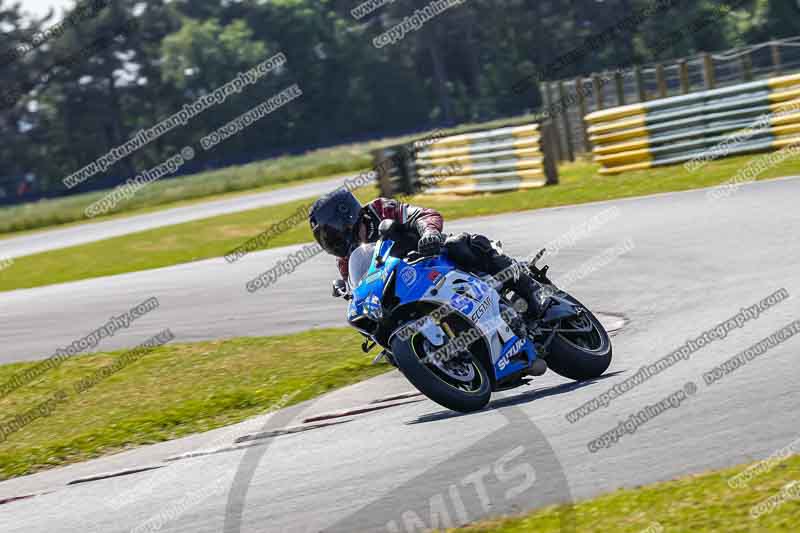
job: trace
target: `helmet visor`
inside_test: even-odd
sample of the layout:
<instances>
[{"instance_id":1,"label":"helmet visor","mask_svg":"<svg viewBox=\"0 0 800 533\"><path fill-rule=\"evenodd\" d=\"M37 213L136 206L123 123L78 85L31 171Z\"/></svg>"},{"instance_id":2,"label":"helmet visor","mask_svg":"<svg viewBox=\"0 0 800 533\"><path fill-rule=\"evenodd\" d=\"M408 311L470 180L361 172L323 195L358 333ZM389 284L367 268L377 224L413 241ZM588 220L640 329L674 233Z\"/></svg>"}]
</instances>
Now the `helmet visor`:
<instances>
[{"instance_id":1,"label":"helmet visor","mask_svg":"<svg viewBox=\"0 0 800 533\"><path fill-rule=\"evenodd\" d=\"M325 251L337 257L346 257L350 252L352 248L353 238L353 225L347 225L340 229L328 224L323 224L318 227L316 233L317 240Z\"/></svg>"}]
</instances>

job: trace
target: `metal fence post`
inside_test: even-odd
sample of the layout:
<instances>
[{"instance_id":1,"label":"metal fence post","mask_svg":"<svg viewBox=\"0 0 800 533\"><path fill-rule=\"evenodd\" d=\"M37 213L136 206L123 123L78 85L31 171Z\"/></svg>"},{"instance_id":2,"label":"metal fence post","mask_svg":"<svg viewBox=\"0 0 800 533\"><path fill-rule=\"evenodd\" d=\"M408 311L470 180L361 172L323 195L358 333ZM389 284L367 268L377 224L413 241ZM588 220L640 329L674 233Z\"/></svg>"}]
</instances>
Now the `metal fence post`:
<instances>
[{"instance_id":1,"label":"metal fence post","mask_svg":"<svg viewBox=\"0 0 800 533\"><path fill-rule=\"evenodd\" d=\"M634 71L639 101L643 103L647 101L647 96L646 89L644 83L642 71L641 67L637 65Z\"/></svg>"},{"instance_id":2,"label":"metal fence post","mask_svg":"<svg viewBox=\"0 0 800 533\"><path fill-rule=\"evenodd\" d=\"M744 81L753 81L752 62L750 53L749 51L741 56L741 63Z\"/></svg>"},{"instance_id":3,"label":"metal fence post","mask_svg":"<svg viewBox=\"0 0 800 533\"><path fill-rule=\"evenodd\" d=\"M662 64L656 64L656 75L658 88L659 98L666 98L668 94L667 86L664 67Z\"/></svg>"},{"instance_id":4,"label":"metal fence post","mask_svg":"<svg viewBox=\"0 0 800 533\"><path fill-rule=\"evenodd\" d=\"M401 189L404 194L411 195L417 193L416 180L416 168L413 160L415 156L416 150L413 143L400 146L395 156L398 170L401 180Z\"/></svg>"},{"instance_id":5,"label":"metal fence post","mask_svg":"<svg viewBox=\"0 0 800 533\"><path fill-rule=\"evenodd\" d=\"M561 106L559 106L560 112L562 116L562 121L565 133L566 155L570 161L575 161L573 141L573 131L569 118L566 92L563 81L558 82L558 89Z\"/></svg>"},{"instance_id":6,"label":"metal fence post","mask_svg":"<svg viewBox=\"0 0 800 533\"><path fill-rule=\"evenodd\" d=\"M558 143L554 126L553 121L547 120L540 124L541 139L540 139L543 158L543 167L546 178L546 185L557 185L559 182L558 171L556 161L556 147Z\"/></svg>"},{"instance_id":7,"label":"metal fence post","mask_svg":"<svg viewBox=\"0 0 800 533\"><path fill-rule=\"evenodd\" d=\"M782 70L781 62L781 52L779 43L773 42L772 41L771 46L773 69L776 74L781 74Z\"/></svg>"},{"instance_id":8,"label":"metal fence post","mask_svg":"<svg viewBox=\"0 0 800 533\"><path fill-rule=\"evenodd\" d=\"M702 54L704 66L704 72L705 88L710 91L716 87L716 83L714 67L714 63L713 56L708 53Z\"/></svg>"},{"instance_id":9,"label":"metal fence post","mask_svg":"<svg viewBox=\"0 0 800 533\"><path fill-rule=\"evenodd\" d=\"M591 148L587 128L584 119L588 113L584 91L584 87L585 87L583 78L578 77L575 82L578 106L579 118L579 123L584 152L590 152Z\"/></svg>"},{"instance_id":10,"label":"metal fence post","mask_svg":"<svg viewBox=\"0 0 800 533\"><path fill-rule=\"evenodd\" d=\"M556 147L556 156L558 161L564 160L564 150L561 143L561 135L557 123L556 117L548 116L552 121L552 126L555 132L555 137L557 141L555 145ZM551 84L547 82L544 85L545 88L546 100L548 104L548 110L552 115L552 111L555 107Z\"/></svg>"},{"instance_id":11,"label":"metal fence post","mask_svg":"<svg viewBox=\"0 0 800 533\"><path fill-rule=\"evenodd\" d=\"M686 60L681 60L678 64L679 75L680 79L681 86L681 90L683 94L687 94L691 91L689 77L688 64Z\"/></svg>"},{"instance_id":12,"label":"metal fence post","mask_svg":"<svg viewBox=\"0 0 800 533\"><path fill-rule=\"evenodd\" d=\"M623 76L621 72L617 71L614 76L617 96L617 101L618 105L625 105L625 92Z\"/></svg>"},{"instance_id":13,"label":"metal fence post","mask_svg":"<svg viewBox=\"0 0 800 533\"><path fill-rule=\"evenodd\" d=\"M596 106L596 110L601 110L605 108L604 103L603 86L600 79L599 75L595 74L591 76Z\"/></svg>"},{"instance_id":14,"label":"metal fence post","mask_svg":"<svg viewBox=\"0 0 800 533\"><path fill-rule=\"evenodd\" d=\"M378 187L382 197L392 198L396 192L393 185L391 167L387 162L391 161L394 154L394 148L374 149L372 153L373 159L373 167L377 174Z\"/></svg>"}]
</instances>

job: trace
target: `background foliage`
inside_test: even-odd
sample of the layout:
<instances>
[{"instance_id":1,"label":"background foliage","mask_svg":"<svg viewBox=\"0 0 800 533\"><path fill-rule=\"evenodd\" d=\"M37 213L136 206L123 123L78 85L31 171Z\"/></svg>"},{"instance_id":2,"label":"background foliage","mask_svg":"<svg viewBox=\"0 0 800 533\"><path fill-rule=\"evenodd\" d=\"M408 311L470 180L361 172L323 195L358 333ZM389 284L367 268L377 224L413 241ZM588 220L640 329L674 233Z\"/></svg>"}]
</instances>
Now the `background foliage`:
<instances>
[{"instance_id":1,"label":"background foliage","mask_svg":"<svg viewBox=\"0 0 800 533\"><path fill-rule=\"evenodd\" d=\"M210 91L279 50L288 56L288 65L237 96L193 119L190 126L174 131L107 171L107 177L120 181L161 161L272 95L297 81L305 96L207 154L193 169L239 163L315 147L519 114L537 108L541 103L535 83L522 92L510 90L516 82L649 4L647 0L469 0L441 15L396 44L376 50L371 39L427 4L429 0L397 0L358 22L349 13L358 0L273 0L269 1L175 0L114 0L109 7L14 61L0 60L0 88L5 91L17 87L27 93L16 103L0 110L0 178L35 173L40 188L63 188L59 181L138 132L157 123L200 95ZM704 30L662 49L663 39L720 3L708 0L677 0L666 16L652 17L559 69L556 78L565 78L609 68L682 56L800 34L800 10L795 0L745 0L735 12ZM18 4L0 0L0 53L31 42L35 34L61 18L54 15L44 20L24 19ZM137 30L120 33L117 29L133 19ZM102 35L104 47L90 46Z\"/></svg>"}]
</instances>

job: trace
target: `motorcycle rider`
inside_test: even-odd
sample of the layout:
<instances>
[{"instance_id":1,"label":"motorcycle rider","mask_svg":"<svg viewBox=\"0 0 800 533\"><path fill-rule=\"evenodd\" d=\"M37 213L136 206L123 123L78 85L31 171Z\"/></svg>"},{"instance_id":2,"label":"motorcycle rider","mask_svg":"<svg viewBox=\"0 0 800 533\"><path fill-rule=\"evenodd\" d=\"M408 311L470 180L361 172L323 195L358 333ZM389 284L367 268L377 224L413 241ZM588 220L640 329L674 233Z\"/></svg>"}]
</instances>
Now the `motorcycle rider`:
<instances>
[{"instance_id":1,"label":"motorcycle rider","mask_svg":"<svg viewBox=\"0 0 800 533\"><path fill-rule=\"evenodd\" d=\"M423 256L437 255L443 248L448 256L460 269L472 272L482 272L499 277L504 289L508 287L527 302L527 309L522 308L527 319L539 318L541 307L538 294L538 286L526 268L510 257L497 251L487 237L476 234L462 233L447 238L442 234L443 216L433 209L418 207L385 198L378 198L362 206L353 194L345 188L341 188L318 199L313 205L309 213L309 222L315 239L325 251L337 257L337 266L343 279L334 281L334 294L344 291L348 274L349 255L359 244L376 242L379 238L379 224L388 218L399 224L404 233L416 242L416 249Z\"/></svg>"}]
</instances>

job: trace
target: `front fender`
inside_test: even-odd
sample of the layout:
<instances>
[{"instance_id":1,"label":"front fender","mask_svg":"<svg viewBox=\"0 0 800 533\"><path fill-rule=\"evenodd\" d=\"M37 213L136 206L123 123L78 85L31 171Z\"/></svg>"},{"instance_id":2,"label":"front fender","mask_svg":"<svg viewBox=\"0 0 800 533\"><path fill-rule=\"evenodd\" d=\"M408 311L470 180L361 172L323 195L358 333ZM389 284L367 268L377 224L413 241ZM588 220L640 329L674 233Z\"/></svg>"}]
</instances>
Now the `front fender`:
<instances>
[{"instance_id":1,"label":"front fender","mask_svg":"<svg viewBox=\"0 0 800 533\"><path fill-rule=\"evenodd\" d=\"M574 303L570 302L568 299L555 295L551 295L552 300L549 304L540 321L541 322L546 324L551 323L578 315L578 311Z\"/></svg>"}]
</instances>

